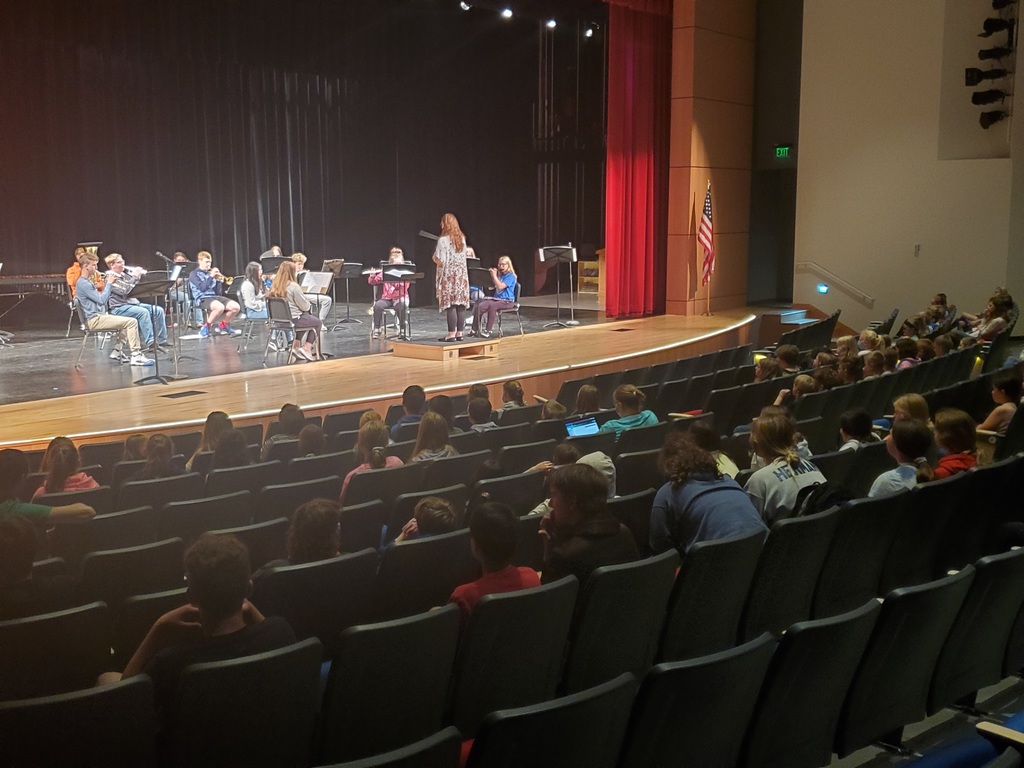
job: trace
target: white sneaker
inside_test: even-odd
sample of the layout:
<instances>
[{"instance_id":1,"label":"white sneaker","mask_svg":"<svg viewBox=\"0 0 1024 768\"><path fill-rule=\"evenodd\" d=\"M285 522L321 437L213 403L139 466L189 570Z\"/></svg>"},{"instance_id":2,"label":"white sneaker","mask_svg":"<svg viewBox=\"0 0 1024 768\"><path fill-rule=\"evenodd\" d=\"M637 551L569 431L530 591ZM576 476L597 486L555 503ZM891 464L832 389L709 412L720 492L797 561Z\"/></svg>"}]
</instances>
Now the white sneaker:
<instances>
[{"instance_id":1,"label":"white sneaker","mask_svg":"<svg viewBox=\"0 0 1024 768\"><path fill-rule=\"evenodd\" d=\"M109 359L113 360L123 361L127 358L123 351L122 345L119 344L113 349L109 355Z\"/></svg>"},{"instance_id":2,"label":"white sneaker","mask_svg":"<svg viewBox=\"0 0 1024 768\"><path fill-rule=\"evenodd\" d=\"M132 354L130 362L131 366L150 366L154 365L154 360L145 356L140 352Z\"/></svg>"}]
</instances>

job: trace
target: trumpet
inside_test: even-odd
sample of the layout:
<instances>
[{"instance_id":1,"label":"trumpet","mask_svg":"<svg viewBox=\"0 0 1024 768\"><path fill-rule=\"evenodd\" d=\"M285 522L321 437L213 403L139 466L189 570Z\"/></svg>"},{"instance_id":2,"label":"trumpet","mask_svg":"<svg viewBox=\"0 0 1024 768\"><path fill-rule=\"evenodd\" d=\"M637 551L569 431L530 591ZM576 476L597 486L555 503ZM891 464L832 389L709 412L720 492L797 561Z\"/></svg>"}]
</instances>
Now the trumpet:
<instances>
[{"instance_id":1,"label":"trumpet","mask_svg":"<svg viewBox=\"0 0 1024 768\"><path fill-rule=\"evenodd\" d=\"M225 276L217 269L213 269L210 274L217 282L221 282L225 285L232 285L234 278L231 276Z\"/></svg>"}]
</instances>

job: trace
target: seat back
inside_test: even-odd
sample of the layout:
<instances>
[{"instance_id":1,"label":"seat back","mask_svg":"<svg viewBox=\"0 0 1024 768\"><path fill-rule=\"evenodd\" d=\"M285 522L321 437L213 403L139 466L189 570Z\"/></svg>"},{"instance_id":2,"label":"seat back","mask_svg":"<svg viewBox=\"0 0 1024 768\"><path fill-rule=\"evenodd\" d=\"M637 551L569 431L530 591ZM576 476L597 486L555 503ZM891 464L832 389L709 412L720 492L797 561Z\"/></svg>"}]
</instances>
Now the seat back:
<instances>
[{"instance_id":1,"label":"seat back","mask_svg":"<svg viewBox=\"0 0 1024 768\"><path fill-rule=\"evenodd\" d=\"M0 766L7 768L28 765L101 765L113 768L149 768L156 765L156 720L153 685L148 676L140 675L114 684L33 699L0 703L0 731L3 735L3 748L0 752ZM54 725L59 723L59 735L54 732Z\"/></svg>"},{"instance_id":2,"label":"seat back","mask_svg":"<svg viewBox=\"0 0 1024 768\"><path fill-rule=\"evenodd\" d=\"M845 450L813 455L810 460L825 477L829 484L835 486L844 486L846 479L850 472L856 459L857 452L852 450Z\"/></svg>"},{"instance_id":3,"label":"seat back","mask_svg":"<svg viewBox=\"0 0 1024 768\"><path fill-rule=\"evenodd\" d=\"M154 593L130 596L122 603L112 623L111 632L111 644L113 655L111 669L123 669L142 642L149 630L160 617L167 612L188 603L189 600L185 586L177 589Z\"/></svg>"},{"instance_id":4,"label":"seat back","mask_svg":"<svg viewBox=\"0 0 1024 768\"><path fill-rule=\"evenodd\" d=\"M113 489L105 484L91 489L49 494L42 494L35 499L33 503L48 506L61 506L74 503L82 503L92 507L98 515L104 515L113 512Z\"/></svg>"},{"instance_id":5,"label":"seat back","mask_svg":"<svg viewBox=\"0 0 1024 768\"><path fill-rule=\"evenodd\" d=\"M75 573L79 571L83 557L90 552L136 546L154 542L157 537L157 516L151 506L99 515L86 522L74 525L63 525L55 526L51 540L52 552L65 560L70 571Z\"/></svg>"},{"instance_id":6,"label":"seat back","mask_svg":"<svg viewBox=\"0 0 1024 768\"><path fill-rule=\"evenodd\" d=\"M609 456L614 456L616 451L615 432L599 432L594 434L570 437L566 440L578 449L581 455L585 455L597 451L602 452Z\"/></svg>"},{"instance_id":7,"label":"seat back","mask_svg":"<svg viewBox=\"0 0 1024 768\"><path fill-rule=\"evenodd\" d=\"M855 452L856 458L848 474L844 484L848 491L856 498L866 497L874 480L883 472L890 470L896 466L896 462L889 454L884 442L863 446Z\"/></svg>"},{"instance_id":8,"label":"seat back","mask_svg":"<svg viewBox=\"0 0 1024 768\"><path fill-rule=\"evenodd\" d=\"M530 440L531 424L523 422L487 430L480 433L480 440L483 447L491 451L495 458L504 446L522 444Z\"/></svg>"},{"instance_id":9,"label":"seat back","mask_svg":"<svg viewBox=\"0 0 1024 768\"><path fill-rule=\"evenodd\" d=\"M765 631L778 635L792 624L810 617L815 588L839 520L839 509L811 516L778 521L771 528L754 575L742 622L741 639L747 642Z\"/></svg>"},{"instance_id":10,"label":"seat back","mask_svg":"<svg viewBox=\"0 0 1024 768\"><path fill-rule=\"evenodd\" d=\"M144 480L127 482L117 490L116 508L122 510L148 506L158 509L168 502L199 498L202 494L203 485L201 476L196 472L182 475L151 480Z\"/></svg>"},{"instance_id":11,"label":"seat back","mask_svg":"<svg viewBox=\"0 0 1024 768\"><path fill-rule=\"evenodd\" d=\"M512 445L506 445L499 450L497 459L506 473L511 474L518 474L526 471L542 461L550 461L556 441L552 439L542 441Z\"/></svg>"},{"instance_id":12,"label":"seat back","mask_svg":"<svg viewBox=\"0 0 1024 768\"><path fill-rule=\"evenodd\" d=\"M452 533L419 538L392 544L383 553L376 582L377 592L376 604L380 619L391 619L415 614L446 603L457 586L474 580L480 576L479 565L471 554L468 529L463 529Z\"/></svg>"},{"instance_id":13,"label":"seat back","mask_svg":"<svg viewBox=\"0 0 1024 768\"><path fill-rule=\"evenodd\" d=\"M452 604L440 609L393 621L351 627L343 633L332 661L321 717L319 761L323 763L368 757L407 745L431 735L442 727L449 683L454 664L459 632L459 609Z\"/></svg>"},{"instance_id":14,"label":"seat back","mask_svg":"<svg viewBox=\"0 0 1024 768\"><path fill-rule=\"evenodd\" d=\"M381 546L383 528L387 524L388 511L382 501L375 500L361 504L345 506L341 509L340 518L341 541L343 550L347 552L355 552L366 548L377 549Z\"/></svg>"},{"instance_id":15,"label":"seat back","mask_svg":"<svg viewBox=\"0 0 1024 768\"><path fill-rule=\"evenodd\" d=\"M695 542L685 554L670 596L657 659L662 662L690 659L735 647L743 610L765 539L763 531L748 534L714 541Z\"/></svg>"},{"instance_id":16,"label":"seat back","mask_svg":"<svg viewBox=\"0 0 1024 768\"><path fill-rule=\"evenodd\" d=\"M461 483L468 485L481 465L487 460L491 458L491 452L487 450L481 450L470 453L461 453L460 455L436 460L428 463L424 470L422 485L424 489L440 488L447 487Z\"/></svg>"},{"instance_id":17,"label":"seat back","mask_svg":"<svg viewBox=\"0 0 1024 768\"><path fill-rule=\"evenodd\" d=\"M633 535L638 551L644 555L651 553L650 538L650 521L653 504L657 492L653 487L626 495L621 495L608 500L607 505L608 510L619 522L627 527Z\"/></svg>"},{"instance_id":18,"label":"seat back","mask_svg":"<svg viewBox=\"0 0 1024 768\"><path fill-rule=\"evenodd\" d=\"M459 732L453 725L435 734L405 747L371 757L335 764L332 768L459 768L463 741Z\"/></svg>"},{"instance_id":19,"label":"seat back","mask_svg":"<svg viewBox=\"0 0 1024 768\"><path fill-rule=\"evenodd\" d=\"M622 432L615 446L615 451L619 454L655 450L660 450L668 433L670 426L668 422L662 421L652 425L627 429Z\"/></svg>"},{"instance_id":20,"label":"seat back","mask_svg":"<svg viewBox=\"0 0 1024 768\"><path fill-rule=\"evenodd\" d=\"M252 601L263 614L282 616L300 639L316 637L328 648L333 648L346 628L371 620L373 584L377 565L377 552L368 550L315 562L270 568L255 581Z\"/></svg>"},{"instance_id":21,"label":"seat back","mask_svg":"<svg viewBox=\"0 0 1024 768\"><path fill-rule=\"evenodd\" d=\"M389 509L396 497L404 493L410 493L420 490L419 484L423 475L424 467L422 463L411 463L396 467L362 471L353 475L346 490L345 505L354 505L380 499Z\"/></svg>"},{"instance_id":22,"label":"seat back","mask_svg":"<svg viewBox=\"0 0 1024 768\"><path fill-rule=\"evenodd\" d=\"M230 660L191 665L182 673L176 695L171 727L167 737L169 751L175 765L204 766L244 765L249 766L310 765L313 730L319 702L319 681L322 651L319 641L307 640L282 649Z\"/></svg>"},{"instance_id":23,"label":"seat back","mask_svg":"<svg viewBox=\"0 0 1024 768\"><path fill-rule=\"evenodd\" d=\"M673 549L656 556L632 563L599 567L590 575L579 596L565 672L564 691L573 693L610 680L627 671L640 680L653 663L676 571L680 561L678 553Z\"/></svg>"},{"instance_id":24,"label":"seat back","mask_svg":"<svg viewBox=\"0 0 1024 768\"><path fill-rule=\"evenodd\" d=\"M252 512L252 494L244 489L235 493L200 499L172 502L165 505L158 514L158 538L165 539L175 537L181 538L186 542L191 542L205 531L246 525L250 523Z\"/></svg>"},{"instance_id":25,"label":"seat back","mask_svg":"<svg viewBox=\"0 0 1024 768\"><path fill-rule=\"evenodd\" d=\"M666 478L658 466L657 457L660 452L659 448L638 452L623 452L618 454L615 459L616 475L616 490L619 495L627 495L637 493L650 488L657 490L666 482Z\"/></svg>"},{"instance_id":26,"label":"seat back","mask_svg":"<svg viewBox=\"0 0 1024 768\"><path fill-rule=\"evenodd\" d=\"M498 422L501 427L507 427L527 423L531 424L539 419L544 404L538 403L515 408L506 409L499 412L499 418Z\"/></svg>"},{"instance_id":27,"label":"seat back","mask_svg":"<svg viewBox=\"0 0 1024 768\"><path fill-rule=\"evenodd\" d=\"M222 495L244 490L248 491L255 495L265 486L280 482L283 474L283 464L277 460L243 466L211 470L206 478L204 495L208 497Z\"/></svg>"},{"instance_id":28,"label":"seat back","mask_svg":"<svg viewBox=\"0 0 1024 768\"><path fill-rule=\"evenodd\" d=\"M844 756L875 741L899 732L906 725L924 719L929 688L939 654L974 577L974 568L969 566L960 572L926 584L895 590L886 595L876 624L843 707L834 749Z\"/></svg>"},{"instance_id":29,"label":"seat back","mask_svg":"<svg viewBox=\"0 0 1024 768\"><path fill-rule=\"evenodd\" d=\"M355 454L350 450L305 457L294 458L289 462L284 473L291 482L297 482L324 478L334 475L344 478L357 464Z\"/></svg>"},{"instance_id":30,"label":"seat back","mask_svg":"<svg viewBox=\"0 0 1024 768\"><path fill-rule=\"evenodd\" d=\"M88 599L102 600L115 611L128 596L180 588L184 582L183 558L184 544L179 537L140 546L93 552L83 558L79 594Z\"/></svg>"},{"instance_id":31,"label":"seat back","mask_svg":"<svg viewBox=\"0 0 1024 768\"><path fill-rule=\"evenodd\" d=\"M686 661L658 664L644 677L635 701L619 764L620 768L645 768L658 765L732 766L737 764L742 740L739 735L746 732L776 644L770 634L766 633L749 643L717 653Z\"/></svg>"},{"instance_id":32,"label":"seat back","mask_svg":"<svg viewBox=\"0 0 1024 768\"><path fill-rule=\"evenodd\" d=\"M253 511L254 521L259 522L282 517L290 518L299 506L314 499L322 498L334 501L339 498L342 484L341 478L336 475L318 479L274 485L267 485L260 490L256 497Z\"/></svg>"},{"instance_id":33,"label":"seat back","mask_svg":"<svg viewBox=\"0 0 1024 768\"><path fill-rule=\"evenodd\" d=\"M615 768L625 731L637 683L632 675L624 674L609 682L591 689L544 703L493 712L485 719L475 740L467 761L467 768L485 768L498 765L508 765L509 756L515 755L515 764L537 768Z\"/></svg>"},{"instance_id":34,"label":"seat back","mask_svg":"<svg viewBox=\"0 0 1024 768\"><path fill-rule=\"evenodd\" d=\"M67 610L0 622L0 695L0 701L31 698L87 688L93 685L98 675L109 668L109 614L106 604L95 602Z\"/></svg>"},{"instance_id":35,"label":"seat back","mask_svg":"<svg viewBox=\"0 0 1024 768\"><path fill-rule=\"evenodd\" d=\"M365 410L359 410L328 414L324 417L323 424L323 431L328 435L332 435L339 432L346 431L358 430L360 421Z\"/></svg>"},{"instance_id":36,"label":"seat back","mask_svg":"<svg viewBox=\"0 0 1024 768\"><path fill-rule=\"evenodd\" d=\"M476 507L487 501L499 500L513 509L516 514L520 516L528 513L544 499L545 474L538 471L478 481L472 490L467 512L470 516Z\"/></svg>"},{"instance_id":37,"label":"seat back","mask_svg":"<svg viewBox=\"0 0 1024 768\"><path fill-rule=\"evenodd\" d=\"M385 542L393 541L401 531L403 526L413 518L416 505L425 498L432 497L443 499L450 504L455 517L456 527L464 527L466 519L466 508L469 492L465 485L459 484L448 487L404 494L396 498L387 519L387 530L384 536Z\"/></svg>"},{"instance_id":38,"label":"seat back","mask_svg":"<svg viewBox=\"0 0 1024 768\"><path fill-rule=\"evenodd\" d=\"M487 714L503 708L541 703L552 698L562 674L564 649L571 623L578 587L577 579L571 576L537 588L485 596L477 604L465 630L457 659L452 702L451 721L465 737L472 737Z\"/></svg>"},{"instance_id":39,"label":"seat back","mask_svg":"<svg viewBox=\"0 0 1024 768\"><path fill-rule=\"evenodd\" d=\"M762 768L807 768L829 764L841 706L876 621L880 608L877 601L871 600L861 608L839 616L794 624L784 634L772 659L744 742L742 764Z\"/></svg>"},{"instance_id":40,"label":"seat back","mask_svg":"<svg viewBox=\"0 0 1024 768\"><path fill-rule=\"evenodd\" d=\"M234 527L206 531L214 535L233 535L243 542L249 550L251 568L255 571L272 560L284 558L286 549L286 537L288 526L288 519L281 517L269 521Z\"/></svg>"}]
</instances>

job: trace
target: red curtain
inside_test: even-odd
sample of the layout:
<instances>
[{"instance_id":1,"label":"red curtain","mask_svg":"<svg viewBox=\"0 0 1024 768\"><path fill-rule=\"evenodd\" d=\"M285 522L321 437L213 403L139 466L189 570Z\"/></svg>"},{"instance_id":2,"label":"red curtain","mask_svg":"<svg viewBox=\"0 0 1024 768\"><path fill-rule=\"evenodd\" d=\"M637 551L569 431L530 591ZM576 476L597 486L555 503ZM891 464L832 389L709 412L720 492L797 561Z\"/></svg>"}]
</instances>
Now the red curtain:
<instances>
[{"instance_id":1,"label":"red curtain","mask_svg":"<svg viewBox=\"0 0 1024 768\"><path fill-rule=\"evenodd\" d=\"M672 0L605 0L606 4L618 6L632 10L669 17L671 16L672 10Z\"/></svg>"},{"instance_id":2,"label":"red curtain","mask_svg":"<svg viewBox=\"0 0 1024 768\"><path fill-rule=\"evenodd\" d=\"M667 0L609 0L606 208L606 314L616 317L642 316L664 312L665 303L669 126L670 110L671 17L635 9L631 6L668 6Z\"/></svg>"}]
</instances>

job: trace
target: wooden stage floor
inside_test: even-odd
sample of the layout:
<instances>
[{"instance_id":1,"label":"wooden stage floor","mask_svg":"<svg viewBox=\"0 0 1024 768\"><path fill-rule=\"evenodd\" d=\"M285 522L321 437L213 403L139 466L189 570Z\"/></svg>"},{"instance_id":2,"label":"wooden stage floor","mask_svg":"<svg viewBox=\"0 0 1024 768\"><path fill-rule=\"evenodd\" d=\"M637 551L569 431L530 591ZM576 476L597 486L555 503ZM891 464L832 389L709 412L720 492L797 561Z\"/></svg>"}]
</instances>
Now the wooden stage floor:
<instances>
[{"instance_id":1,"label":"wooden stage floor","mask_svg":"<svg viewBox=\"0 0 1024 768\"><path fill-rule=\"evenodd\" d=\"M310 416L370 406L382 411L400 399L404 387L419 383L431 394L460 394L475 381L489 385L492 401L499 403L501 382L519 378L529 399L533 395L554 396L562 381L662 362L746 342L755 316L743 310L711 316L668 316L611 322L503 338L498 344L496 356L472 356L449 362L401 358L389 353L189 379L169 384L132 387L0 406L0 447L42 448L56 435L66 435L81 443L117 440L135 432L182 432L199 430L210 410L229 412L236 424L272 421L284 402L299 403Z\"/></svg>"}]
</instances>

